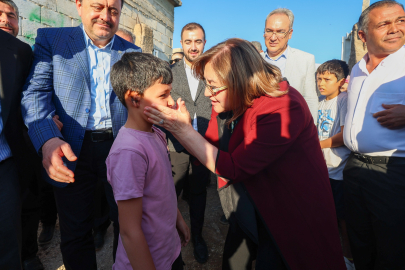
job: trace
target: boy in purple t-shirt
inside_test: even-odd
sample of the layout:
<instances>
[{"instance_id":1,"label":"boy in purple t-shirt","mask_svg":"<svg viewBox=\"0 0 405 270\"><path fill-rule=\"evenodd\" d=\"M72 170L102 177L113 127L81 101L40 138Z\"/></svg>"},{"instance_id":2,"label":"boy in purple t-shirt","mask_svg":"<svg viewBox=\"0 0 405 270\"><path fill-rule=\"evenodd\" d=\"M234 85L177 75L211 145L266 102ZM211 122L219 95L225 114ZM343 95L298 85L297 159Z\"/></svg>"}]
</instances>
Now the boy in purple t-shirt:
<instances>
[{"instance_id":1,"label":"boy in purple t-shirt","mask_svg":"<svg viewBox=\"0 0 405 270\"><path fill-rule=\"evenodd\" d=\"M170 95L172 79L172 75L169 65L165 62L149 54L137 53L127 53L111 68L111 83L118 98L128 110L128 118L126 123L120 130L116 138L106 161L108 180L112 187L118 206L120 230L120 235L115 263L112 268L121 270L138 269L146 270L151 269L163 270L178 269L183 269L183 262L181 256L181 245L185 246L190 238L190 232L177 207L177 200L164 132L152 126L143 112L145 107L153 103L169 107L173 106L174 102Z\"/></svg>"}]
</instances>

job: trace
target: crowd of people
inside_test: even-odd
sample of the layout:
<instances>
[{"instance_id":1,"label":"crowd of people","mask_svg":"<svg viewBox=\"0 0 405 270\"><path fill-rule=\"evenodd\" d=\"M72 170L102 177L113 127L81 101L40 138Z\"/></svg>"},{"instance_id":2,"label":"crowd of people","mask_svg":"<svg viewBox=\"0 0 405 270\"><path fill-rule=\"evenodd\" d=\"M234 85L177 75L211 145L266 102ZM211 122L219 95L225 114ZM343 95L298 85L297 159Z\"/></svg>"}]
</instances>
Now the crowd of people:
<instances>
[{"instance_id":1,"label":"crowd of people","mask_svg":"<svg viewBox=\"0 0 405 270\"><path fill-rule=\"evenodd\" d=\"M224 216L218 221L229 226L224 246L221 269L335 269L344 270L405 269L405 235L403 228L405 220L405 13L403 5L393 0L379 0L363 11L358 22L358 35L369 51L352 69L343 61L332 59L315 69L315 56L289 46L293 33L294 16L291 10L282 8L271 11L265 19L264 32L265 52L260 43L234 38L223 41L204 52L207 36L202 24L191 22L183 27L181 33L181 50L174 51L169 64L134 45L136 36L118 27L123 0L76 0L76 6L83 23L77 27L39 29L33 48L16 38L19 31L19 11L13 0L0 0L0 154L0 269L44 270L38 255L38 245L47 245L52 239L58 217L61 235L60 247L65 268L69 270L97 269L96 251L103 247L106 229L113 223L114 233L112 255L114 262L113 269L185 269L180 249L191 241L196 262L203 264L210 258L203 230L208 185L214 173ZM176 205L180 195L189 203L190 229ZM39 221L43 230L37 235Z\"/></svg>"}]
</instances>

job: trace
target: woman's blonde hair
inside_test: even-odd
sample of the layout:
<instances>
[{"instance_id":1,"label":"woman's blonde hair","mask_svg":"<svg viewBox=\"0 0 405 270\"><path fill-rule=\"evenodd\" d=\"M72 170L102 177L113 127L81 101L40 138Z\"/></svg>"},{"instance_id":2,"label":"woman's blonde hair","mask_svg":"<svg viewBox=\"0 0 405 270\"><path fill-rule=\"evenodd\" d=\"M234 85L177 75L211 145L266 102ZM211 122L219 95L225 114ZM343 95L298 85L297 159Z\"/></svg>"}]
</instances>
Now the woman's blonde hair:
<instances>
[{"instance_id":1,"label":"woman's blonde hair","mask_svg":"<svg viewBox=\"0 0 405 270\"><path fill-rule=\"evenodd\" d=\"M204 70L208 62L211 64L222 84L228 87L228 97L233 116L228 122L228 124L242 115L253 103L254 99L267 95L274 97L282 96L288 91L279 91L279 83L282 79L280 70L276 67L266 62L251 43L245 40L236 38L232 38L218 44L207 51L203 54L194 62L192 67L195 76L204 81Z\"/></svg>"}]
</instances>

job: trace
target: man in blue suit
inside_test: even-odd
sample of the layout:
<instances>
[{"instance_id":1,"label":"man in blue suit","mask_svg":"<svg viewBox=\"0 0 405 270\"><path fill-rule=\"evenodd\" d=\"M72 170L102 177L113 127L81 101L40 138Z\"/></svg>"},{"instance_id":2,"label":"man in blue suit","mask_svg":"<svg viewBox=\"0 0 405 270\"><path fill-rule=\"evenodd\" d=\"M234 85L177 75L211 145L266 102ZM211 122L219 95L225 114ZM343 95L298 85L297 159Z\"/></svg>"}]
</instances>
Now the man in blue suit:
<instances>
[{"instance_id":1,"label":"man in blue suit","mask_svg":"<svg viewBox=\"0 0 405 270\"><path fill-rule=\"evenodd\" d=\"M127 115L126 110L113 92L110 82L110 69L122 56L126 52L139 52L141 49L115 35L118 27L123 0L76 0L76 6L83 24L74 28L53 28L39 29L34 47L34 63L23 92L22 105L23 116L28 129L28 133L36 149L41 156L43 165L48 175L47 180L54 185L54 192L58 208L61 233L61 249L66 269L97 269L94 242L91 234L94 216L93 196L98 181L103 181L110 208L110 217L114 223L114 258L118 239L118 211L111 187L107 182L105 160L115 137L121 127L125 124ZM60 132L52 119L57 114L64 127Z\"/></svg>"}]
</instances>

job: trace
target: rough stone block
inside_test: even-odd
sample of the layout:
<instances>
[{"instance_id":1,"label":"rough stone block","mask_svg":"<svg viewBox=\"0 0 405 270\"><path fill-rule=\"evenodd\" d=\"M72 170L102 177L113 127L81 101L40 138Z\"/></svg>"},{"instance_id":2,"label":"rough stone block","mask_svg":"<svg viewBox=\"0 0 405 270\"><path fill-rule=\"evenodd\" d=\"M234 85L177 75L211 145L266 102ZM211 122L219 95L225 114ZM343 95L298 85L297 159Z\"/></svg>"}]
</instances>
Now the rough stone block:
<instances>
[{"instance_id":1,"label":"rough stone block","mask_svg":"<svg viewBox=\"0 0 405 270\"><path fill-rule=\"evenodd\" d=\"M172 48L166 45L165 47L165 51L164 51L166 55L171 55L172 53Z\"/></svg>"},{"instance_id":2,"label":"rough stone block","mask_svg":"<svg viewBox=\"0 0 405 270\"><path fill-rule=\"evenodd\" d=\"M72 20L72 26L74 27L78 26L82 23L81 20L73 19Z\"/></svg>"},{"instance_id":3,"label":"rough stone block","mask_svg":"<svg viewBox=\"0 0 405 270\"><path fill-rule=\"evenodd\" d=\"M166 36L170 38L173 38L173 33L170 29L166 28Z\"/></svg>"},{"instance_id":4,"label":"rough stone block","mask_svg":"<svg viewBox=\"0 0 405 270\"><path fill-rule=\"evenodd\" d=\"M166 51L165 50L165 45L162 43L158 41L154 40L154 49L156 49L162 52Z\"/></svg>"},{"instance_id":5,"label":"rough stone block","mask_svg":"<svg viewBox=\"0 0 405 270\"><path fill-rule=\"evenodd\" d=\"M158 49L154 54L159 58L165 61L169 61L169 59L167 55L160 51Z\"/></svg>"},{"instance_id":6,"label":"rough stone block","mask_svg":"<svg viewBox=\"0 0 405 270\"><path fill-rule=\"evenodd\" d=\"M124 14L121 14L120 21L123 25L132 29L134 28L135 24L135 20L131 18L131 17Z\"/></svg>"},{"instance_id":7,"label":"rough stone block","mask_svg":"<svg viewBox=\"0 0 405 270\"><path fill-rule=\"evenodd\" d=\"M158 41L161 41L161 37L163 35L159 32L155 30L153 30L153 38Z\"/></svg>"},{"instance_id":8,"label":"rough stone block","mask_svg":"<svg viewBox=\"0 0 405 270\"><path fill-rule=\"evenodd\" d=\"M159 22L157 22L157 26L156 30L164 34L166 33L166 27L162 24Z\"/></svg>"},{"instance_id":9,"label":"rough stone block","mask_svg":"<svg viewBox=\"0 0 405 270\"><path fill-rule=\"evenodd\" d=\"M125 14L131 17L132 15L132 7L130 6L126 3L124 3L121 13L124 14Z\"/></svg>"},{"instance_id":10,"label":"rough stone block","mask_svg":"<svg viewBox=\"0 0 405 270\"><path fill-rule=\"evenodd\" d=\"M33 2L38 3L38 4L46 7L51 10L56 11L56 1L54 0L32 0Z\"/></svg>"},{"instance_id":11,"label":"rough stone block","mask_svg":"<svg viewBox=\"0 0 405 270\"><path fill-rule=\"evenodd\" d=\"M22 34L22 19L23 18L19 17L19 21L18 26L19 24L19 30L18 35L21 36Z\"/></svg>"},{"instance_id":12,"label":"rough stone block","mask_svg":"<svg viewBox=\"0 0 405 270\"><path fill-rule=\"evenodd\" d=\"M76 19L80 19L80 17L78 14L75 3L67 0L56 0L57 8L57 12L59 12L74 18Z\"/></svg>"},{"instance_id":13,"label":"rough stone block","mask_svg":"<svg viewBox=\"0 0 405 270\"><path fill-rule=\"evenodd\" d=\"M166 35L162 34L161 37L161 42L169 46L170 46L170 42L168 37Z\"/></svg>"},{"instance_id":14,"label":"rough stone block","mask_svg":"<svg viewBox=\"0 0 405 270\"><path fill-rule=\"evenodd\" d=\"M46 25L25 19L23 19L22 22L22 36L23 36L30 39L35 39L37 34L37 29L39 28L43 28L47 27Z\"/></svg>"},{"instance_id":15,"label":"rough stone block","mask_svg":"<svg viewBox=\"0 0 405 270\"><path fill-rule=\"evenodd\" d=\"M40 22L41 16L41 8L40 6L28 1L24 0L14 0L15 4L18 6L19 10L19 15L25 19L27 19L34 22Z\"/></svg>"},{"instance_id":16,"label":"rough stone block","mask_svg":"<svg viewBox=\"0 0 405 270\"><path fill-rule=\"evenodd\" d=\"M46 8L42 7L41 12L41 23L44 24L54 27L71 27L72 25L72 19L69 17L63 14L50 10Z\"/></svg>"},{"instance_id":17,"label":"rough stone block","mask_svg":"<svg viewBox=\"0 0 405 270\"><path fill-rule=\"evenodd\" d=\"M149 26L143 23L139 24L139 23L135 25L133 33L135 34L136 38L135 45L141 47L143 52L146 53L152 53L153 51L154 46L153 31Z\"/></svg>"}]
</instances>

